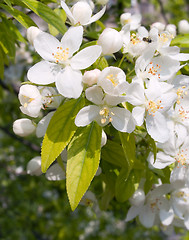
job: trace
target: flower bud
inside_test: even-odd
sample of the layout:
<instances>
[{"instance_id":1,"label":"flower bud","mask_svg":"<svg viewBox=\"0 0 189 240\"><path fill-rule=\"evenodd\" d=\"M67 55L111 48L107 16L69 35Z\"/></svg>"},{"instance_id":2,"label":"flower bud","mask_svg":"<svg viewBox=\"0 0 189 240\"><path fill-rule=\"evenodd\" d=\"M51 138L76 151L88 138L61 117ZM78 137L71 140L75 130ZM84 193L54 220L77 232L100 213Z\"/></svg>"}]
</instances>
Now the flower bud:
<instances>
[{"instance_id":1,"label":"flower bud","mask_svg":"<svg viewBox=\"0 0 189 240\"><path fill-rule=\"evenodd\" d=\"M114 29L110 28L106 28L100 35L97 43L102 47L102 53L105 55L111 55L111 54L116 52L120 50L123 44L122 34Z\"/></svg>"},{"instance_id":2,"label":"flower bud","mask_svg":"<svg viewBox=\"0 0 189 240\"><path fill-rule=\"evenodd\" d=\"M173 35L174 38L176 35L176 26L173 24L169 24L167 25L165 30L169 32L169 33Z\"/></svg>"},{"instance_id":3,"label":"flower bud","mask_svg":"<svg viewBox=\"0 0 189 240\"><path fill-rule=\"evenodd\" d=\"M33 45L34 40L37 36L38 34L42 32L39 28L32 26L28 28L27 31L27 38L29 42L29 43Z\"/></svg>"},{"instance_id":4,"label":"flower bud","mask_svg":"<svg viewBox=\"0 0 189 240\"><path fill-rule=\"evenodd\" d=\"M86 71L83 76L83 83L87 84L88 86L92 86L92 85L97 83L98 78L101 72L99 69L93 69L95 70Z\"/></svg>"},{"instance_id":5,"label":"flower bud","mask_svg":"<svg viewBox=\"0 0 189 240\"><path fill-rule=\"evenodd\" d=\"M178 29L179 33L184 34L185 34L189 33L189 24L187 20L181 20L178 24Z\"/></svg>"},{"instance_id":6,"label":"flower bud","mask_svg":"<svg viewBox=\"0 0 189 240\"><path fill-rule=\"evenodd\" d=\"M158 29L158 30L160 34L163 30L164 32L165 26L165 24L158 22L156 22L152 24L151 27L152 29L154 27Z\"/></svg>"},{"instance_id":7,"label":"flower bud","mask_svg":"<svg viewBox=\"0 0 189 240\"><path fill-rule=\"evenodd\" d=\"M71 10L71 11L73 15L73 16L77 22L78 23L82 25L82 24L86 24L90 19L92 14L92 10L89 4L85 1L80 1L73 5L73 6Z\"/></svg>"},{"instance_id":8,"label":"flower bud","mask_svg":"<svg viewBox=\"0 0 189 240\"><path fill-rule=\"evenodd\" d=\"M27 174L38 176L40 176L42 174L41 167L41 158L42 157L38 156L34 158L29 161L27 165Z\"/></svg>"},{"instance_id":9,"label":"flower bud","mask_svg":"<svg viewBox=\"0 0 189 240\"><path fill-rule=\"evenodd\" d=\"M35 131L35 126L30 119L24 118L16 120L13 124L13 129L14 133L22 137L28 136L29 135Z\"/></svg>"},{"instance_id":10,"label":"flower bud","mask_svg":"<svg viewBox=\"0 0 189 240\"><path fill-rule=\"evenodd\" d=\"M101 148L102 147L106 144L107 140L107 136L106 133L102 130L101 144Z\"/></svg>"},{"instance_id":11,"label":"flower bud","mask_svg":"<svg viewBox=\"0 0 189 240\"><path fill-rule=\"evenodd\" d=\"M129 199L131 204L135 206L139 206L139 205L144 203L145 199L145 194L143 190L141 189L137 189L134 193L132 197Z\"/></svg>"}]
</instances>

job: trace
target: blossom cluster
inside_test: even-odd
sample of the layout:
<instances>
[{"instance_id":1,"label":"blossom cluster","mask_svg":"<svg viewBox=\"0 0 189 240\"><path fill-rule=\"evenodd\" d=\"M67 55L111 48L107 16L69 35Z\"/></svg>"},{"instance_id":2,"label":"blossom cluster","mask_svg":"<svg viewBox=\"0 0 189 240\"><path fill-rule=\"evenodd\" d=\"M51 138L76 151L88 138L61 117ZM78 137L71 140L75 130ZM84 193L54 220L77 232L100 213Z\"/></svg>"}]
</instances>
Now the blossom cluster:
<instances>
[{"instance_id":1,"label":"blossom cluster","mask_svg":"<svg viewBox=\"0 0 189 240\"><path fill-rule=\"evenodd\" d=\"M29 41L43 60L37 63L29 69L27 76L29 83L22 85L19 93L20 109L24 114L37 119L42 116L42 112L47 114L37 123L26 118L16 120L13 125L14 132L21 136L26 136L35 132L36 136L40 138L44 136L52 117L60 105L72 98L76 99L83 95L87 99L87 103L77 114L75 121L76 127L83 127L95 121L103 128L110 123L117 131L131 133L135 131L136 127L144 127L146 131L155 142L158 154L150 153L147 160L150 169L162 169L168 166L172 169L169 183L156 185L146 196L141 186L134 194L130 201L132 206L127 215L126 222L138 216L141 223L146 227L152 227L155 223L164 226L182 226L189 229L189 182L188 178L189 168L189 109L188 100L189 76L178 74L185 64L181 63L189 60L189 54L181 53L179 47L170 45L172 40L176 35L176 26L157 23L152 24L149 31L141 24L142 16L138 14L123 13L120 17L121 27L120 31L110 28L105 28L99 36L97 41L86 47L82 44L85 39L84 34L88 26L101 18L106 9L105 4L100 11L93 15L94 2L81 0L69 8L63 0L60 4L66 13L71 25L60 41L53 36L34 27L29 28L27 34ZM65 172L66 166L66 148L62 154L63 163L54 163L45 173L48 180L61 180L66 178ZM100 70L98 66L102 58L108 56L112 57L118 52L122 54L122 60L115 66L108 66ZM134 68L135 74L130 82L128 82L127 72L121 68L122 62L128 55L135 64ZM28 174L42 175L40 157L31 160L28 165ZM107 140L106 132L102 133L101 147L105 145Z\"/></svg>"}]
</instances>

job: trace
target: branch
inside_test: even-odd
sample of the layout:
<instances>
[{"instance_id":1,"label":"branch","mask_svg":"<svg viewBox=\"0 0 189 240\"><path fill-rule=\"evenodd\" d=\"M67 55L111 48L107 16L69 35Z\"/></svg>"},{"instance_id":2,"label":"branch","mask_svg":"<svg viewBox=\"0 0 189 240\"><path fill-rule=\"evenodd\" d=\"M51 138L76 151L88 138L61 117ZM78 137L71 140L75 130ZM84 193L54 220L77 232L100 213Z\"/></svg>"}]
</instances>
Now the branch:
<instances>
[{"instance_id":1,"label":"branch","mask_svg":"<svg viewBox=\"0 0 189 240\"><path fill-rule=\"evenodd\" d=\"M161 13L163 17L166 24L170 23L169 22L166 16L166 15L162 1L163 0L158 0L158 2L160 6Z\"/></svg>"},{"instance_id":2,"label":"branch","mask_svg":"<svg viewBox=\"0 0 189 240\"><path fill-rule=\"evenodd\" d=\"M12 138L13 138L18 141L20 142L34 151L40 153L40 147L33 143L32 143L29 141L25 139L23 139L21 138L16 136L15 134L11 133L9 129L5 127L0 126L0 130L1 130L6 134Z\"/></svg>"}]
</instances>

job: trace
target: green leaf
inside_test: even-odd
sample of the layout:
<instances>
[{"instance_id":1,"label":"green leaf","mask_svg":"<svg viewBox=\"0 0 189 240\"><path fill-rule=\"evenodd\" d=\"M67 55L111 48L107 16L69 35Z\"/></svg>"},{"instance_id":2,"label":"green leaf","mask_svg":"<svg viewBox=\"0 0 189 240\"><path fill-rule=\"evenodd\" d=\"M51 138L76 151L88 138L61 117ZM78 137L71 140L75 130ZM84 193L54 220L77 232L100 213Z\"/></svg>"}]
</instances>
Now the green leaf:
<instances>
[{"instance_id":1,"label":"green leaf","mask_svg":"<svg viewBox=\"0 0 189 240\"><path fill-rule=\"evenodd\" d=\"M10 8L9 6L2 4L0 4L0 8L1 7L9 13L19 22L26 28L29 28L31 26L37 26L33 21L32 19L22 12L14 8Z\"/></svg>"},{"instance_id":2,"label":"green leaf","mask_svg":"<svg viewBox=\"0 0 189 240\"><path fill-rule=\"evenodd\" d=\"M2 51L2 49L0 46L0 78L3 79L4 71L4 59Z\"/></svg>"},{"instance_id":3,"label":"green leaf","mask_svg":"<svg viewBox=\"0 0 189 240\"><path fill-rule=\"evenodd\" d=\"M67 29L63 21L62 22L62 18L58 15L50 8L44 4L38 1L34 0L22 0L22 2L26 4L26 6L32 10L35 13L39 16L45 21L53 26L62 34L64 34L67 30Z\"/></svg>"},{"instance_id":4,"label":"green leaf","mask_svg":"<svg viewBox=\"0 0 189 240\"><path fill-rule=\"evenodd\" d=\"M62 9L54 9L54 12L61 18L63 23L65 23L67 17L65 11ZM54 27L50 24L48 24L50 34L54 36L57 36L59 33L59 31Z\"/></svg>"},{"instance_id":5,"label":"green leaf","mask_svg":"<svg viewBox=\"0 0 189 240\"><path fill-rule=\"evenodd\" d=\"M185 48L189 48L189 34L184 34L186 35L177 35L171 42L172 47L174 45Z\"/></svg>"},{"instance_id":6,"label":"green leaf","mask_svg":"<svg viewBox=\"0 0 189 240\"><path fill-rule=\"evenodd\" d=\"M125 169L128 165L126 160L125 157L122 146L119 143L108 140L106 144L102 149L102 159L110 163L120 167L125 167Z\"/></svg>"},{"instance_id":7,"label":"green leaf","mask_svg":"<svg viewBox=\"0 0 189 240\"><path fill-rule=\"evenodd\" d=\"M122 145L126 160L127 160L127 166L128 164L127 169L128 167L129 171L133 168L134 163L136 160L136 155L135 157L136 149L134 134L132 133L125 133L119 132L119 134Z\"/></svg>"},{"instance_id":8,"label":"green leaf","mask_svg":"<svg viewBox=\"0 0 189 240\"><path fill-rule=\"evenodd\" d=\"M97 170L99 165L101 145L101 139L102 129L96 122L92 122L91 124L83 128L79 128L70 143L68 147L68 152L67 171L66 182L67 192L72 211L74 211L81 199L84 194L88 188Z\"/></svg>"},{"instance_id":9,"label":"green leaf","mask_svg":"<svg viewBox=\"0 0 189 240\"><path fill-rule=\"evenodd\" d=\"M5 3L12 9L13 9L12 5L10 0L4 0Z\"/></svg>"},{"instance_id":10,"label":"green leaf","mask_svg":"<svg viewBox=\"0 0 189 240\"><path fill-rule=\"evenodd\" d=\"M116 182L115 192L115 196L117 200L117 201L121 202L125 202L126 201L132 196L136 189L135 188L136 179L135 176L135 172L133 171L130 173L129 169L125 168L122 168Z\"/></svg>"},{"instance_id":11,"label":"green leaf","mask_svg":"<svg viewBox=\"0 0 189 240\"><path fill-rule=\"evenodd\" d=\"M41 155L42 159L42 172L46 172L48 168L60 154L70 141L74 134L77 129L77 128L74 122L76 116L79 110L83 107L84 103L84 101L82 97L78 98L80 99L73 99L60 106L55 113L52 118L47 129L42 145L42 151Z\"/></svg>"},{"instance_id":12,"label":"green leaf","mask_svg":"<svg viewBox=\"0 0 189 240\"><path fill-rule=\"evenodd\" d=\"M103 70L105 68L109 66L107 61L105 57L100 57L100 59L99 57L93 65L92 64L93 68L98 68L99 70Z\"/></svg>"}]
</instances>

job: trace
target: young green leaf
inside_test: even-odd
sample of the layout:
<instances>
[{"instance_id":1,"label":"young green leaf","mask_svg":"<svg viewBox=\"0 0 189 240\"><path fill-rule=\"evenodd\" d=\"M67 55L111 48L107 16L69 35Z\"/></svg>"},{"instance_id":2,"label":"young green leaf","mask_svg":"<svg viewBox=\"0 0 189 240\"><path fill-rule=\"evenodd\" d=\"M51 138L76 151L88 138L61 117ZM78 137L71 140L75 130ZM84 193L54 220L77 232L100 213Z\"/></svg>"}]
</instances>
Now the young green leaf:
<instances>
[{"instance_id":1,"label":"young green leaf","mask_svg":"<svg viewBox=\"0 0 189 240\"><path fill-rule=\"evenodd\" d=\"M70 143L68 147L68 154L66 183L67 191L68 196L72 211L74 211L84 194L88 188L97 170L99 165L101 145L101 139L102 129L96 122L92 122L91 124L83 128L79 128Z\"/></svg>"},{"instance_id":2,"label":"young green leaf","mask_svg":"<svg viewBox=\"0 0 189 240\"><path fill-rule=\"evenodd\" d=\"M19 22L26 28L29 28L31 26L37 26L33 21L32 19L22 12L17 9L9 7L9 6L4 4L0 4L0 8L1 7L6 11L9 13Z\"/></svg>"},{"instance_id":3,"label":"young green leaf","mask_svg":"<svg viewBox=\"0 0 189 240\"><path fill-rule=\"evenodd\" d=\"M41 152L42 160L41 166L42 168L42 172L46 172L48 168L60 154L62 151L67 145L71 139L77 129L77 128L74 122L76 115L81 108L83 107L84 103L84 101L82 97L78 99L73 99L60 106L55 113L52 118L47 129L43 142L42 147L42 154Z\"/></svg>"},{"instance_id":4,"label":"young green leaf","mask_svg":"<svg viewBox=\"0 0 189 240\"><path fill-rule=\"evenodd\" d=\"M53 26L62 34L64 34L67 30L67 29L63 21L62 22L62 18L58 15L50 8L44 4L38 1L34 0L22 0L23 3L35 13L39 16L45 21Z\"/></svg>"},{"instance_id":5,"label":"young green leaf","mask_svg":"<svg viewBox=\"0 0 189 240\"><path fill-rule=\"evenodd\" d=\"M130 171L133 167L135 160L136 162L136 157L135 155L136 151L136 147L135 143L134 134L132 133L128 134L130 133L125 133L119 132L120 139L122 144L123 150L125 154L125 157L127 161L128 166L127 167L129 170Z\"/></svg>"},{"instance_id":6,"label":"young green leaf","mask_svg":"<svg viewBox=\"0 0 189 240\"><path fill-rule=\"evenodd\" d=\"M54 12L61 18L63 23L65 23L67 17L65 11L62 9L61 9L57 8L59 9L54 9ZM48 24L49 31L51 35L56 36L60 33L59 32L55 27L50 24Z\"/></svg>"}]
</instances>

